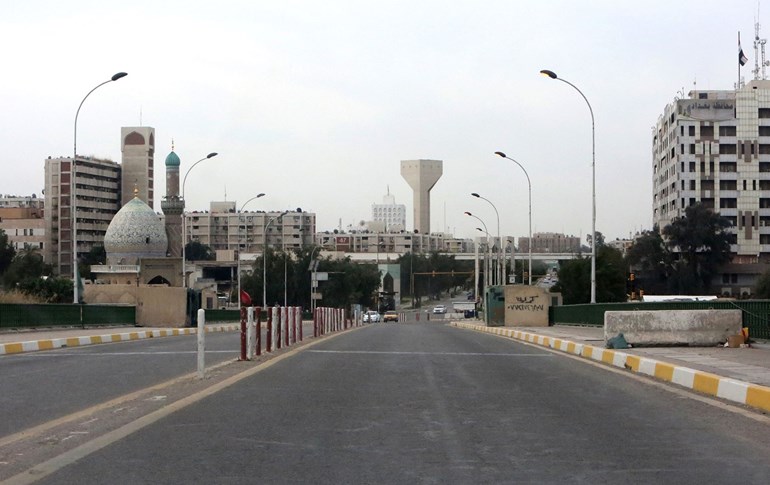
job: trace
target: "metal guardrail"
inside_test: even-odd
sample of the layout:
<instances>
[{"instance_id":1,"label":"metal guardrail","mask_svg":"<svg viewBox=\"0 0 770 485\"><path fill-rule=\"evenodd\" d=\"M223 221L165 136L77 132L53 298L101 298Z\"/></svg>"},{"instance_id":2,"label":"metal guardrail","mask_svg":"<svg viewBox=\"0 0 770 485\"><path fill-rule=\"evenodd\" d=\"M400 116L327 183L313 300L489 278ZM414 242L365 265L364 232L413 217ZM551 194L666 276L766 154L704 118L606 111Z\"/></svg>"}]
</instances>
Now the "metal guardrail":
<instances>
[{"instance_id":1,"label":"metal guardrail","mask_svg":"<svg viewBox=\"0 0 770 485\"><path fill-rule=\"evenodd\" d=\"M132 305L88 305L66 304L0 304L0 328L37 327L66 326L111 325L134 325L136 321L136 308Z\"/></svg>"}]
</instances>

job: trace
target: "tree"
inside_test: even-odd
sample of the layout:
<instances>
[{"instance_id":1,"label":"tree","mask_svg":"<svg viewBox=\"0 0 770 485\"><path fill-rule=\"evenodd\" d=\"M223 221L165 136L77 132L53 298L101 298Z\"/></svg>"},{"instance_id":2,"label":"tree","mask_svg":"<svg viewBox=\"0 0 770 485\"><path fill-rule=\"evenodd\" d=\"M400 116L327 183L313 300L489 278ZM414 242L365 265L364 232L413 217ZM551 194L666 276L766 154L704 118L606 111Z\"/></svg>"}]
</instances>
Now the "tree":
<instances>
[{"instance_id":1,"label":"tree","mask_svg":"<svg viewBox=\"0 0 770 485\"><path fill-rule=\"evenodd\" d=\"M3 229L0 229L0 275L4 274L7 269L10 265L16 255L16 251L10 243L7 235Z\"/></svg>"},{"instance_id":2,"label":"tree","mask_svg":"<svg viewBox=\"0 0 770 485\"><path fill-rule=\"evenodd\" d=\"M185 246L185 259L188 261L213 261L216 257L214 251L208 246L197 241L192 241Z\"/></svg>"},{"instance_id":3,"label":"tree","mask_svg":"<svg viewBox=\"0 0 770 485\"><path fill-rule=\"evenodd\" d=\"M2 277L6 288L11 289L19 288L22 284L30 280L37 280L44 276L51 276L51 266L44 263L42 255L35 248L28 248L18 253ZM72 281L68 282L72 288Z\"/></svg>"},{"instance_id":4,"label":"tree","mask_svg":"<svg viewBox=\"0 0 770 485\"><path fill-rule=\"evenodd\" d=\"M763 299L770 299L770 271L769 271L762 274L757 280L754 287L753 292L754 298Z\"/></svg>"},{"instance_id":5,"label":"tree","mask_svg":"<svg viewBox=\"0 0 770 485\"><path fill-rule=\"evenodd\" d=\"M710 290L712 279L717 272L719 266L730 260L730 235L727 231L731 223L725 218L720 216L701 204L696 204L685 208L685 216L677 219L663 229L663 235L666 239L668 248L679 255L679 260L673 266L676 271L675 283L680 294L697 294Z\"/></svg>"},{"instance_id":6,"label":"tree","mask_svg":"<svg viewBox=\"0 0 770 485\"><path fill-rule=\"evenodd\" d=\"M638 288L649 294L669 294L673 288L669 284L669 276L673 263L673 255L668 249L656 225L651 231L645 230L634 242L627 252L625 260L630 272L634 272Z\"/></svg>"},{"instance_id":7,"label":"tree","mask_svg":"<svg viewBox=\"0 0 770 485\"><path fill-rule=\"evenodd\" d=\"M621 252L605 245L603 236L597 231L596 292L596 300L601 303L626 301L626 268ZM591 283L591 263L590 258L579 256L577 258L563 263L558 273L559 279L557 284L552 287L552 291L561 293L565 304L590 303Z\"/></svg>"},{"instance_id":8,"label":"tree","mask_svg":"<svg viewBox=\"0 0 770 485\"><path fill-rule=\"evenodd\" d=\"M92 247L86 255L79 263L79 270L83 279L89 279L93 281L93 276L90 268L94 265L102 265L106 264L106 252L103 245L98 245Z\"/></svg>"}]
</instances>

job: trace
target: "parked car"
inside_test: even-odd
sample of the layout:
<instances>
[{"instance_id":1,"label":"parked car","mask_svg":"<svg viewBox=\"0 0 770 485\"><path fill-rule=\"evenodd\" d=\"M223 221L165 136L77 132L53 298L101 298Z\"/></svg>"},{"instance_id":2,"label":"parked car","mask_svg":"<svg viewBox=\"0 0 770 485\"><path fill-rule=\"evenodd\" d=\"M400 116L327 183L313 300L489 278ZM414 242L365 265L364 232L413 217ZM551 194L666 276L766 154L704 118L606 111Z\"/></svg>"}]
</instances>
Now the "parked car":
<instances>
[{"instance_id":1,"label":"parked car","mask_svg":"<svg viewBox=\"0 0 770 485\"><path fill-rule=\"evenodd\" d=\"M363 314L363 319L362 319L364 323L375 323L380 322L380 315L378 312L374 311L368 311Z\"/></svg>"},{"instance_id":2,"label":"parked car","mask_svg":"<svg viewBox=\"0 0 770 485\"><path fill-rule=\"evenodd\" d=\"M396 311L386 311L383 316L383 322L388 322L390 321L397 322L399 321L398 314Z\"/></svg>"},{"instance_id":3,"label":"parked car","mask_svg":"<svg viewBox=\"0 0 770 485\"><path fill-rule=\"evenodd\" d=\"M433 313L436 314L443 314L447 313L447 309L445 305L438 305L433 308Z\"/></svg>"}]
</instances>

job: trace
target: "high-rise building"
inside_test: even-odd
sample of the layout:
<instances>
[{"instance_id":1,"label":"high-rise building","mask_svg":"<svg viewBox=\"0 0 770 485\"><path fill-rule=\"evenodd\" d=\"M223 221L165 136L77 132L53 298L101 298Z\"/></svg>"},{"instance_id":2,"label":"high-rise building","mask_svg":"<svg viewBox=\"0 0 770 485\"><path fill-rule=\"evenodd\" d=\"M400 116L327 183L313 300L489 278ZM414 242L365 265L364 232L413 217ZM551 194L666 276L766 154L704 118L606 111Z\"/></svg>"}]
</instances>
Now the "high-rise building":
<instances>
[{"instance_id":1,"label":"high-rise building","mask_svg":"<svg viewBox=\"0 0 770 485\"><path fill-rule=\"evenodd\" d=\"M49 158L45 160L45 232L47 243L44 248L44 260L52 265L57 274L71 277L73 272L72 210L72 187L75 192L77 251L79 257L85 256L95 245L102 245L104 236L111 220L120 207L121 166L116 162L79 156L75 162L75 180L72 184L72 157Z\"/></svg>"},{"instance_id":2,"label":"high-rise building","mask_svg":"<svg viewBox=\"0 0 770 485\"><path fill-rule=\"evenodd\" d=\"M384 223L384 231L395 230L404 230L406 227L406 206L403 204L396 204L394 196L389 191L383 198L382 204L372 204L372 221Z\"/></svg>"},{"instance_id":3,"label":"high-rise building","mask_svg":"<svg viewBox=\"0 0 770 485\"><path fill-rule=\"evenodd\" d=\"M677 99L666 106L652 132L653 220L660 230L677 218L684 216L686 207L700 203L731 221L733 260L711 284L722 294L741 296L750 294L756 276L764 272L766 263L770 262L770 80L755 79L735 90L692 90L687 98Z\"/></svg>"},{"instance_id":4,"label":"high-rise building","mask_svg":"<svg viewBox=\"0 0 770 485\"><path fill-rule=\"evenodd\" d=\"M126 204L134 198L135 188L138 192L137 197L146 203L149 207L154 208L154 145L155 141L154 128L150 127L121 127L122 174L121 187L122 192L121 207Z\"/></svg>"}]
</instances>

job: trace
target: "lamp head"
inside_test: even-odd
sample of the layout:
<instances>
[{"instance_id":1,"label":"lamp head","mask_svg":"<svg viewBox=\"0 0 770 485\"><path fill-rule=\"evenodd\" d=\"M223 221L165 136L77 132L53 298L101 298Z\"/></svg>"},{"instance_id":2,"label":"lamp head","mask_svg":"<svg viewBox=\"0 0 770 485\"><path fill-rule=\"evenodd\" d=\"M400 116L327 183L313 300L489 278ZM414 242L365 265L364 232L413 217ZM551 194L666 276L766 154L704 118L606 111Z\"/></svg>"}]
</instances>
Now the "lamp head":
<instances>
[{"instance_id":1,"label":"lamp head","mask_svg":"<svg viewBox=\"0 0 770 485\"><path fill-rule=\"evenodd\" d=\"M265 196L265 193L260 193L255 197L258 198Z\"/></svg>"},{"instance_id":2,"label":"lamp head","mask_svg":"<svg viewBox=\"0 0 770 485\"><path fill-rule=\"evenodd\" d=\"M116 81L128 75L124 72L118 72L111 77L111 81Z\"/></svg>"},{"instance_id":3,"label":"lamp head","mask_svg":"<svg viewBox=\"0 0 770 485\"><path fill-rule=\"evenodd\" d=\"M556 79L559 77L553 71L549 70L541 70L540 73L552 79Z\"/></svg>"},{"instance_id":4,"label":"lamp head","mask_svg":"<svg viewBox=\"0 0 770 485\"><path fill-rule=\"evenodd\" d=\"M465 211L464 214L470 216L472 216L472 213L467 211Z\"/></svg>"},{"instance_id":5,"label":"lamp head","mask_svg":"<svg viewBox=\"0 0 770 485\"><path fill-rule=\"evenodd\" d=\"M486 232L484 231L483 230L483 229L479 227L476 227L477 230L481 232Z\"/></svg>"},{"instance_id":6,"label":"lamp head","mask_svg":"<svg viewBox=\"0 0 770 485\"><path fill-rule=\"evenodd\" d=\"M218 153L216 152L211 152L205 157L208 159L209 159L218 155Z\"/></svg>"},{"instance_id":7,"label":"lamp head","mask_svg":"<svg viewBox=\"0 0 770 485\"><path fill-rule=\"evenodd\" d=\"M478 198L481 196L479 194L474 192L475 193L471 193L472 196Z\"/></svg>"},{"instance_id":8,"label":"lamp head","mask_svg":"<svg viewBox=\"0 0 770 485\"><path fill-rule=\"evenodd\" d=\"M505 153L500 151L496 151L495 154L503 158L507 158L507 157Z\"/></svg>"}]
</instances>

